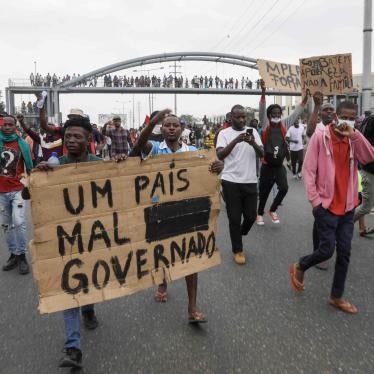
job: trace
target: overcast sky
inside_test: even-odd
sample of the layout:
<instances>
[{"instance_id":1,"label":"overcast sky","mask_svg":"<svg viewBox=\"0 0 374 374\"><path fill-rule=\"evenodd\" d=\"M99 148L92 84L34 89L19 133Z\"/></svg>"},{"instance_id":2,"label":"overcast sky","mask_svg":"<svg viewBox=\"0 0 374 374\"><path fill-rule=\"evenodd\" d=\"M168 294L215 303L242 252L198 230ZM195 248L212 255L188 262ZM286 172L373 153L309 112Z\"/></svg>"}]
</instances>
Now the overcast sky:
<instances>
[{"instance_id":1,"label":"overcast sky","mask_svg":"<svg viewBox=\"0 0 374 374\"><path fill-rule=\"evenodd\" d=\"M299 58L319 55L351 52L353 56L353 73L362 73L362 44L363 0L203 0L54 0L17 0L13 1L2 1L0 16L0 31L3 56L0 71L0 88L3 92L9 78L28 79L30 72L34 70L34 61L37 61L37 71L43 74L56 72L59 76L75 73L83 74L95 69L124 60L162 52L191 51L208 51L234 53L247 56L297 64ZM258 97L242 96L178 95L178 114L187 113L199 116L225 113L236 103L257 106ZM79 95L61 96L61 109L64 115L72 107L80 107L96 121L98 113L122 112L124 105L126 114L132 107L132 95ZM230 76L239 78L243 75L257 78L256 72L217 63L192 63L184 62L181 69L182 73L190 77L196 74ZM148 111L148 95L135 95L135 121L138 122L138 107L141 120ZM173 95L156 95L154 108L173 107ZM163 71L168 71L170 63L166 63ZM24 95L22 100L28 100L30 96Z\"/></svg>"}]
</instances>

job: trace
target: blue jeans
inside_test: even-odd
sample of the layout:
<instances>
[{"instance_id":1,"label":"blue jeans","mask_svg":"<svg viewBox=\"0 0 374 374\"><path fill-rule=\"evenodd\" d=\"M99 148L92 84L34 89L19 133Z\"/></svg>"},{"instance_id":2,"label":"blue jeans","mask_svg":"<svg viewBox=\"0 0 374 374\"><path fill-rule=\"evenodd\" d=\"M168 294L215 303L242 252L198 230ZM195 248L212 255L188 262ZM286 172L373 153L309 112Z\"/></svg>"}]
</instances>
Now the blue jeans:
<instances>
[{"instance_id":1,"label":"blue jeans","mask_svg":"<svg viewBox=\"0 0 374 374\"><path fill-rule=\"evenodd\" d=\"M63 348L72 348L81 349L80 336L80 309L82 309L82 312L94 311L94 304L90 304L79 308L80 307L64 310L63 313L65 329L65 334L66 340Z\"/></svg>"},{"instance_id":2,"label":"blue jeans","mask_svg":"<svg viewBox=\"0 0 374 374\"><path fill-rule=\"evenodd\" d=\"M25 253L27 244L26 237L26 223L25 208L26 204L21 195L21 191L13 191L15 192L0 193L0 223L5 235L8 248L11 254L18 255Z\"/></svg>"},{"instance_id":3,"label":"blue jeans","mask_svg":"<svg viewBox=\"0 0 374 374\"><path fill-rule=\"evenodd\" d=\"M344 292L346 278L350 260L351 248L354 226L353 217L354 219L354 209L342 216L335 215L321 206L318 206L313 210L318 238L315 243L318 247L314 248L314 252L310 255L302 257L299 261L300 270L305 271L314 266L332 257L336 248L337 253L333 283L331 291L331 296L337 298L342 297Z\"/></svg>"}]
</instances>

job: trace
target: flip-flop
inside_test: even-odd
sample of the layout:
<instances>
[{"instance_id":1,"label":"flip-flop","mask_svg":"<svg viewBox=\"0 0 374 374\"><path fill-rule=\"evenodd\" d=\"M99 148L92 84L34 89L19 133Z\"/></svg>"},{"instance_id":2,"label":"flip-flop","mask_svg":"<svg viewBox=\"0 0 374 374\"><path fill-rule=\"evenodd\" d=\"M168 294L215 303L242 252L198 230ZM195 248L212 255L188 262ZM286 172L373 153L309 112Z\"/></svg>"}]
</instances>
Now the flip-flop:
<instances>
[{"instance_id":1,"label":"flip-flop","mask_svg":"<svg viewBox=\"0 0 374 374\"><path fill-rule=\"evenodd\" d=\"M340 310L346 313L352 314L356 314L358 313L358 309L353 305L347 301L345 300L338 301L331 298L329 300L330 305L331 305Z\"/></svg>"},{"instance_id":2,"label":"flip-flop","mask_svg":"<svg viewBox=\"0 0 374 374\"><path fill-rule=\"evenodd\" d=\"M202 312L194 311L196 312L190 313L189 312L188 322L191 324L207 323L208 322L205 316Z\"/></svg>"},{"instance_id":3,"label":"flip-flop","mask_svg":"<svg viewBox=\"0 0 374 374\"><path fill-rule=\"evenodd\" d=\"M161 291L157 290L154 297L155 297L155 301L165 303L163 302L167 302L167 292L165 291Z\"/></svg>"},{"instance_id":4,"label":"flip-flop","mask_svg":"<svg viewBox=\"0 0 374 374\"><path fill-rule=\"evenodd\" d=\"M365 230L360 232L360 236L362 237L366 237L366 236L374 234L374 228L365 228Z\"/></svg>"},{"instance_id":5,"label":"flip-flop","mask_svg":"<svg viewBox=\"0 0 374 374\"><path fill-rule=\"evenodd\" d=\"M295 263L291 265L290 264L289 271L292 288L297 292L301 292L305 290L305 286L303 281L302 283L297 280L295 275L296 273L296 263Z\"/></svg>"}]
</instances>

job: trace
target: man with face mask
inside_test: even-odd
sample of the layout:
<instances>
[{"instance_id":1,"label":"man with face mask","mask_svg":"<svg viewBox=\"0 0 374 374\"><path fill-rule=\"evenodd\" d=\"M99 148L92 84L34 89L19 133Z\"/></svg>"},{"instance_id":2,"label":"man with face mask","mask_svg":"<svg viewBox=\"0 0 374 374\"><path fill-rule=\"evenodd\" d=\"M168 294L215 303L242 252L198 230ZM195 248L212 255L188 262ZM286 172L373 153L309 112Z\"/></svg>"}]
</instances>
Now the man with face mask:
<instances>
[{"instance_id":1,"label":"man with face mask","mask_svg":"<svg viewBox=\"0 0 374 374\"><path fill-rule=\"evenodd\" d=\"M311 116L308 121L307 126L306 133L308 142L316 130L323 130L325 126L326 126L332 123L335 117L335 107L330 103L323 103L323 94L317 91L313 95L314 108ZM317 250L319 246L319 241L317 225L316 221L314 219L313 228L313 246L314 250ZM321 270L327 270L329 266L329 261L323 261L315 266L315 267ZM318 122L319 118L321 120Z\"/></svg>"},{"instance_id":2,"label":"man with face mask","mask_svg":"<svg viewBox=\"0 0 374 374\"><path fill-rule=\"evenodd\" d=\"M358 310L355 306L343 299L345 282L348 271L354 225L354 214L355 208L358 204L358 182L357 163L366 164L374 161L374 148L360 132L354 129L355 118L357 114L357 106L351 102L345 101L340 104L336 112L337 116L333 122L322 129L316 131L311 139L305 158L303 170L303 176L308 198L313 208L313 214L317 223L319 242L318 249L311 254L303 257L296 263L292 264L289 269L291 284L295 291L300 292L305 291L304 274L311 267L331 258L336 250L336 261L334 277L329 301L331 305L347 313L356 314Z\"/></svg>"},{"instance_id":3,"label":"man with face mask","mask_svg":"<svg viewBox=\"0 0 374 374\"><path fill-rule=\"evenodd\" d=\"M263 218L265 206L270 192L275 183L278 187L278 191L270 208L269 214L273 223L279 224L280 221L276 211L278 207L282 202L288 191L287 172L283 164L285 158L286 158L288 150L285 138L286 138L287 129L301 116L308 100L308 94L305 95L302 102L289 117L282 119L282 108L276 104L270 105L266 110L266 98L265 100L266 88L265 83L262 79L260 82L262 94L259 106L260 124L263 128L262 137L262 142L264 145L264 156L261 167L259 183L259 203L256 221L258 225L264 225L264 220Z\"/></svg>"},{"instance_id":4,"label":"man with face mask","mask_svg":"<svg viewBox=\"0 0 374 374\"><path fill-rule=\"evenodd\" d=\"M303 124L298 119L288 130L286 136L287 141L289 144L290 149L292 170L294 179L298 178L301 179L301 173L303 161L304 142L305 134L305 130ZM298 170L295 169L298 164Z\"/></svg>"}]
</instances>

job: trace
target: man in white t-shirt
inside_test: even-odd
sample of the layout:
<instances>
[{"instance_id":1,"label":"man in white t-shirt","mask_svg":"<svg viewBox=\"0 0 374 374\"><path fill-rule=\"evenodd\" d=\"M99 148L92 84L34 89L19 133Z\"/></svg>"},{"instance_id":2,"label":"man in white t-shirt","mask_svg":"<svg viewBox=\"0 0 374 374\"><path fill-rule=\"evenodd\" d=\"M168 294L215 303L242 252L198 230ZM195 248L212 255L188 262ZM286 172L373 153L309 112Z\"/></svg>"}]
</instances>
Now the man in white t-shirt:
<instances>
[{"instance_id":1,"label":"man in white t-shirt","mask_svg":"<svg viewBox=\"0 0 374 374\"><path fill-rule=\"evenodd\" d=\"M221 131L218 136L216 148L217 152L217 156L220 160L224 160L224 168L221 174L222 184L229 224L230 236L234 255L234 259L237 264L245 264L246 259L243 250L242 236L247 235L256 219L257 199L257 185L256 162L257 157L263 158L263 149L261 140L256 130L250 127L246 127L246 113L243 106L239 105L235 105L231 111L231 122L232 126Z\"/></svg>"},{"instance_id":2,"label":"man in white t-shirt","mask_svg":"<svg viewBox=\"0 0 374 374\"><path fill-rule=\"evenodd\" d=\"M287 130L286 139L289 144L291 157L291 162L293 175L295 179L297 178L301 179L301 173L303 162L303 155L305 135L305 129L302 123L298 121ZM296 168L297 164L298 166L297 171Z\"/></svg>"}]
</instances>

